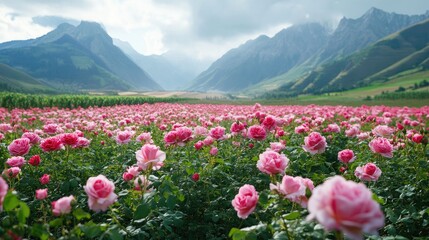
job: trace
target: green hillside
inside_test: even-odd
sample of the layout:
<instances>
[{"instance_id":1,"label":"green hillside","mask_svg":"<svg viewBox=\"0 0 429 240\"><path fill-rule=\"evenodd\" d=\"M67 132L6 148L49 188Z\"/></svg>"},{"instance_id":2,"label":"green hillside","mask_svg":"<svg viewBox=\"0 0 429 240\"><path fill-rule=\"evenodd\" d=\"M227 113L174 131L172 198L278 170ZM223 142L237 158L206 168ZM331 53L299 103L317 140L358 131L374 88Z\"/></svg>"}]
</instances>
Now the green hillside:
<instances>
[{"instance_id":1,"label":"green hillside","mask_svg":"<svg viewBox=\"0 0 429 240\"><path fill-rule=\"evenodd\" d=\"M7 65L0 63L0 91L13 91L29 93L38 92L52 93L56 91L50 86L38 80L23 72L13 68Z\"/></svg>"}]
</instances>

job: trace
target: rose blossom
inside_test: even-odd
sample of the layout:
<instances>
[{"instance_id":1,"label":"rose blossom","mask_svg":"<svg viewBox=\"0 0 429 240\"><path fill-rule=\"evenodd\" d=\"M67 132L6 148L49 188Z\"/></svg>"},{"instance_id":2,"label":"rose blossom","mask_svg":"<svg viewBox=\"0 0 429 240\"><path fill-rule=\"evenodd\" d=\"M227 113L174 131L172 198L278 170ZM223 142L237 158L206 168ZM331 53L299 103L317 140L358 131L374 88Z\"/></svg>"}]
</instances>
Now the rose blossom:
<instances>
[{"instance_id":1,"label":"rose blossom","mask_svg":"<svg viewBox=\"0 0 429 240\"><path fill-rule=\"evenodd\" d=\"M12 141L12 142L8 147L9 153L13 156L22 156L27 154L31 148L30 141L28 138L20 138Z\"/></svg>"},{"instance_id":2,"label":"rose blossom","mask_svg":"<svg viewBox=\"0 0 429 240\"><path fill-rule=\"evenodd\" d=\"M91 142L91 141L84 137L78 137L76 144L72 147L75 148L84 148L89 146Z\"/></svg>"},{"instance_id":3,"label":"rose blossom","mask_svg":"<svg viewBox=\"0 0 429 240\"><path fill-rule=\"evenodd\" d=\"M421 143L423 139L423 135L422 135L418 133L414 134L412 137L412 141L415 143Z\"/></svg>"},{"instance_id":4,"label":"rose blossom","mask_svg":"<svg viewBox=\"0 0 429 240\"><path fill-rule=\"evenodd\" d=\"M194 173L192 176L192 180L195 181L195 182L199 180L200 176L198 173Z\"/></svg>"},{"instance_id":5,"label":"rose blossom","mask_svg":"<svg viewBox=\"0 0 429 240\"><path fill-rule=\"evenodd\" d=\"M285 145L281 142L271 142L270 144L270 148L269 149L267 148L268 151L270 149L276 152L281 152L284 148L285 150Z\"/></svg>"},{"instance_id":6,"label":"rose blossom","mask_svg":"<svg viewBox=\"0 0 429 240\"><path fill-rule=\"evenodd\" d=\"M60 134L60 138L63 144L66 145L72 146L76 145L79 136L75 133L66 133L61 135Z\"/></svg>"},{"instance_id":7,"label":"rose blossom","mask_svg":"<svg viewBox=\"0 0 429 240\"><path fill-rule=\"evenodd\" d=\"M26 162L24 158L20 156L17 156L9 158L6 162L10 167L17 167L21 168Z\"/></svg>"},{"instance_id":8,"label":"rose blossom","mask_svg":"<svg viewBox=\"0 0 429 240\"><path fill-rule=\"evenodd\" d=\"M245 131L245 125L242 123L238 122L234 122L234 124L233 122L230 128L230 133L231 131L232 135L236 135L244 131Z\"/></svg>"},{"instance_id":9,"label":"rose blossom","mask_svg":"<svg viewBox=\"0 0 429 240\"><path fill-rule=\"evenodd\" d=\"M138 136L137 136L136 140L139 142L141 142L153 144L153 142L152 138L151 133L144 132L142 133Z\"/></svg>"},{"instance_id":10,"label":"rose blossom","mask_svg":"<svg viewBox=\"0 0 429 240\"><path fill-rule=\"evenodd\" d=\"M389 137L393 134L394 130L386 125L377 125L372 131L373 134L379 137L385 137L385 138Z\"/></svg>"},{"instance_id":11,"label":"rose blossom","mask_svg":"<svg viewBox=\"0 0 429 240\"><path fill-rule=\"evenodd\" d=\"M18 167L12 167L8 169L6 169L2 172L8 177L11 178L15 178L21 171L22 170Z\"/></svg>"},{"instance_id":12,"label":"rose blossom","mask_svg":"<svg viewBox=\"0 0 429 240\"><path fill-rule=\"evenodd\" d=\"M253 185L246 184L240 188L238 193L232 201L232 205L237 212L237 216L240 218L245 219L255 210L259 197L258 193L255 189Z\"/></svg>"},{"instance_id":13,"label":"rose blossom","mask_svg":"<svg viewBox=\"0 0 429 240\"><path fill-rule=\"evenodd\" d=\"M282 178L282 183L276 183L278 185L270 184L270 189L276 191L282 195L287 199L293 202L299 203L303 208L307 207L308 200L306 194L307 189L311 191L314 189L313 183L310 179L299 177L294 177L286 175Z\"/></svg>"},{"instance_id":14,"label":"rose blossom","mask_svg":"<svg viewBox=\"0 0 429 240\"><path fill-rule=\"evenodd\" d=\"M344 232L346 236L352 239L362 239L362 233L377 234L377 229L384 227L384 216L380 208L379 204L372 199L372 193L364 184L346 180L340 176L334 176L315 188L308 202L308 208L309 214L307 220L315 219L328 230L338 230Z\"/></svg>"},{"instance_id":15,"label":"rose blossom","mask_svg":"<svg viewBox=\"0 0 429 240\"><path fill-rule=\"evenodd\" d=\"M90 177L87 181L86 186L85 184L84 189L88 196L88 205L90 209L96 212L106 211L108 207L114 203L118 197L114 192L115 187L113 182L109 180L103 175L99 175L96 177Z\"/></svg>"},{"instance_id":16,"label":"rose blossom","mask_svg":"<svg viewBox=\"0 0 429 240\"><path fill-rule=\"evenodd\" d=\"M33 132L27 132L23 133L23 134L21 138L28 138L30 140L30 144L36 145L37 144L41 141L41 139L39 135Z\"/></svg>"},{"instance_id":17,"label":"rose blossom","mask_svg":"<svg viewBox=\"0 0 429 240\"><path fill-rule=\"evenodd\" d=\"M0 178L0 211L2 211L3 207L3 203L5 196L6 195L8 190L8 186L5 180L1 177Z\"/></svg>"},{"instance_id":18,"label":"rose blossom","mask_svg":"<svg viewBox=\"0 0 429 240\"><path fill-rule=\"evenodd\" d=\"M156 170L160 169L163 165L163 161L165 160L166 156L165 152L161 151L156 145L149 144L145 144L140 150L136 151L137 164L141 169L145 170L149 168Z\"/></svg>"},{"instance_id":19,"label":"rose blossom","mask_svg":"<svg viewBox=\"0 0 429 240\"><path fill-rule=\"evenodd\" d=\"M276 124L276 120L274 116L268 115L270 116L266 116L261 124L267 131L270 131L276 128L277 122Z\"/></svg>"},{"instance_id":20,"label":"rose blossom","mask_svg":"<svg viewBox=\"0 0 429 240\"><path fill-rule=\"evenodd\" d=\"M217 140L220 140L224 138L225 132L225 128L220 126L217 126L217 127L210 129L209 134L211 137Z\"/></svg>"},{"instance_id":21,"label":"rose blossom","mask_svg":"<svg viewBox=\"0 0 429 240\"><path fill-rule=\"evenodd\" d=\"M380 137L381 138L376 138L372 140L369 144L369 146L372 152L376 153L380 153L383 156L388 158L392 158L393 156L393 147L389 141L388 139Z\"/></svg>"},{"instance_id":22,"label":"rose blossom","mask_svg":"<svg viewBox=\"0 0 429 240\"><path fill-rule=\"evenodd\" d=\"M75 200L74 196L73 195L69 195L71 196L61 198L56 201L54 201L51 203L52 211L55 216L59 216L63 214L67 214L71 212L71 202Z\"/></svg>"},{"instance_id":23,"label":"rose blossom","mask_svg":"<svg viewBox=\"0 0 429 240\"><path fill-rule=\"evenodd\" d=\"M33 166L38 166L40 164L41 160L39 155L35 155L33 156L29 159L28 163Z\"/></svg>"},{"instance_id":24,"label":"rose blossom","mask_svg":"<svg viewBox=\"0 0 429 240\"><path fill-rule=\"evenodd\" d=\"M357 167L355 171L355 176L364 181L377 181L380 176L382 172L374 163L368 163L362 167Z\"/></svg>"},{"instance_id":25,"label":"rose blossom","mask_svg":"<svg viewBox=\"0 0 429 240\"><path fill-rule=\"evenodd\" d=\"M316 154L317 153L323 153L327 147L326 138L321 135L320 133L316 132L312 132L310 135L304 138L304 144L303 149L307 152L308 152L312 155Z\"/></svg>"},{"instance_id":26,"label":"rose blossom","mask_svg":"<svg viewBox=\"0 0 429 240\"><path fill-rule=\"evenodd\" d=\"M115 139L115 140L117 143L118 144L126 144L130 142L135 133L134 131L124 130L126 131L119 131L116 136Z\"/></svg>"},{"instance_id":27,"label":"rose blossom","mask_svg":"<svg viewBox=\"0 0 429 240\"><path fill-rule=\"evenodd\" d=\"M191 129L187 127L179 127L175 129L177 138L177 142L179 146L185 146L185 143L192 139L192 133L193 135L192 129Z\"/></svg>"},{"instance_id":28,"label":"rose blossom","mask_svg":"<svg viewBox=\"0 0 429 240\"><path fill-rule=\"evenodd\" d=\"M40 189L36 190L35 195L36 195L36 199L41 200L45 199L47 197L48 193L48 189L46 188L44 189Z\"/></svg>"},{"instance_id":29,"label":"rose blossom","mask_svg":"<svg viewBox=\"0 0 429 240\"><path fill-rule=\"evenodd\" d=\"M46 185L47 184L50 182L50 175L46 174L44 174L39 180L42 185Z\"/></svg>"},{"instance_id":30,"label":"rose blossom","mask_svg":"<svg viewBox=\"0 0 429 240\"><path fill-rule=\"evenodd\" d=\"M284 154L280 154L276 152L271 150L268 150L263 153L259 155L259 159L257 163L257 168L262 172L269 174L278 174L276 173L284 174L285 170L288 166L289 160Z\"/></svg>"},{"instance_id":31,"label":"rose blossom","mask_svg":"<svg viewBox=\"0 0 429 240\"><path fill-rule=\"evenodd\" d=\"M194 144L194 148L197 150L199 150L204 146L204 142L203 141L199 141Z\"/></svg>"},{"instance_id":32,"label":"rose blossom","mask_svg":"<svg viewBox=\"0 0 429 240\"><path fill-rule=\"evenodd\" d=\"M346 149L339 152L338 153L338 160L341 162L346 164L349 163L353 162L356 158L353 151L349 149Z\"/></svg>"},{"instance_id":33,"label":"rose blossom","mask_svg":"<svg viewBox=\"0 0 429 240\"><path fill-rule=\"evenodd\" d=\"M266 138L267 134L265 130L262 126L256 125L252 125L254 126L250 126L248 130L248 137L251 139L260 140L264 140Z\"/></svg>"},{"instance_id":34,"label":"rose blossom","mask_svg":"<svg viewBox=\"0 0 429 240\"><path fill-rule=\"evenodd\" d=\"M45 152L47 152L59 150L64 148L64 147L59 137L55 136L54 137L50 137L42 140L39 146Z\"/></svg>"},{"instance_id":35,"label":"rose blossom","mask_svg":"<svg viewBox=\"0 0 429 240\"><path fill-rule=\"evenodd\" d=\"M177 132L175 131L171 131L167 133L166 133L164 137L164 141L167 146L170 145L172 145L176 143L177 139Z\"/></svg>"},{"instance_id":36,"label":"rose blossom","mask_svg":"<svg viewBox=\"0 0 429 240\"><path fill-rule=\"evenodd\" d=\"M217 155L218 151L218 148L217 147L213 147L211 148L209 153L214 156Z\"/></svg>"}]
</instances>

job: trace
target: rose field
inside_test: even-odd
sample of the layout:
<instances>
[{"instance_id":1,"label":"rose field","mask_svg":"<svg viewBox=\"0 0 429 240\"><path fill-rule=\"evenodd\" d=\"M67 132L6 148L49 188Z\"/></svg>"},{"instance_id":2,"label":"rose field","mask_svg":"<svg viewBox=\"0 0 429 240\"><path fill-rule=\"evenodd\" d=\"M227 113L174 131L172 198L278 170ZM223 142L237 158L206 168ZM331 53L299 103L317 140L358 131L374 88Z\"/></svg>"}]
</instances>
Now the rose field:
<instances>
[{"instance_id":1,"label":"rose field","mask_svg":"<svg viewBox=\"0 0 429 240\"><path fill-rule=\"evenodd\" d=\"M3 167L0 179L0 239L429 239L429 161L428 138L429 106L418 108L374 106L349 107L343 106L267 106L258 104L247 106L171 103L136 104L105 107L69 108L48 107L42 108L0 108L0 160Z\"/></svg>"}]
</instances>

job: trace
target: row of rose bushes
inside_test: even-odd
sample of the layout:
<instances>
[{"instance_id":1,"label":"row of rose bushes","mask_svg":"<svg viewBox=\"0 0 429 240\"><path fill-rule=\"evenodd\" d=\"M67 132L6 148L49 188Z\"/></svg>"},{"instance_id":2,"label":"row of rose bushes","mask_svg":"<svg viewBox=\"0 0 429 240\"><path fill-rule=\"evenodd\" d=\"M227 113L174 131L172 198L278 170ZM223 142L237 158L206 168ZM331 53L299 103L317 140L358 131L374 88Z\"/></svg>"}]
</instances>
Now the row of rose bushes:
<instances>
[{"instance_id":1,"label":"row of rose bushes","mask_svg":"<svg viewBox=\"0 0 429 240\"><path fill-rule=\"evenodd\" d=\"M1 234L7 238L107 238L111 239L134 238L177 238L214 239L231 237L235 239L262 238L289 239L339 237L343 234L352 239L360 239L365 234L401 237L423 237L428 234L429 190L427 141L428 108L347 107L291 106L279 107L210 105L146 104L142 105L79 109L28 109L0 110L1 159L4 163L3 176L0 180Z\"/></svg>"}]
</instances>

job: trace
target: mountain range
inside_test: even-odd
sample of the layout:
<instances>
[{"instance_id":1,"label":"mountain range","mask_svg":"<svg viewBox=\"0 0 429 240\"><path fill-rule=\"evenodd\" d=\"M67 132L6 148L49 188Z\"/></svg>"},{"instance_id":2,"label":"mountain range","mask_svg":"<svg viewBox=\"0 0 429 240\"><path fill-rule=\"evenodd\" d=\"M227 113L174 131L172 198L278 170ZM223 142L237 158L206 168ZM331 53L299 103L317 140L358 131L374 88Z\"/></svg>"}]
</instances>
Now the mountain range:
<instances>
[{"instance_id":1,"label":"mountain range","mask_svg":"<svg viewBox=\"0 0 429 240\"><path fill-rule=\"evenodd\" d=\"M367 72L364 68L349 73L349 77L339 81L340 77L345 73L341 71L347 65L350 69L351 59L359 58L350 56L356 54L363 57L367 51L372 51L365 49L391 34L413 26L429 17L429 11L421 15L407 15L392 13L388 13L376 8L371 8L362 17L355 19L342 18L334 32L317 23L309 23L293 26L281 31L271 38L263 35L242 45L237 48L230 50L197 77L189 89L199 91L208 90L212 91L258 93L277 90L286 91L297 94L302 93L310 93L352 88L363 84L361 77L367 77L362 72ZM414 51L396 51L386 52L386 55L403 53L407 56L402 55L389 59L391 64L396 59L401 59L422 49L413 47ZM429 31L422 32L410 30L406 34L416 34L412 38L429 33ZM366 62L368 58L360 57L361 66L373 66L374 62L370 63ZM333 87L320 88L322 83L331 83ZM384 54L382 47L377 47L377 54ZM404 42L399 48L407 47ZM325 80L318 80L322 74ZM395 73L391 71L383 74L385 78L387 73ZM420 56L426 54L420 51ZM379 60L386 59L380 56ZM350 60L349 61L341 60L346 58ZM417 28L423 31L423 28Z\"/></svg>"}]
</instances>

